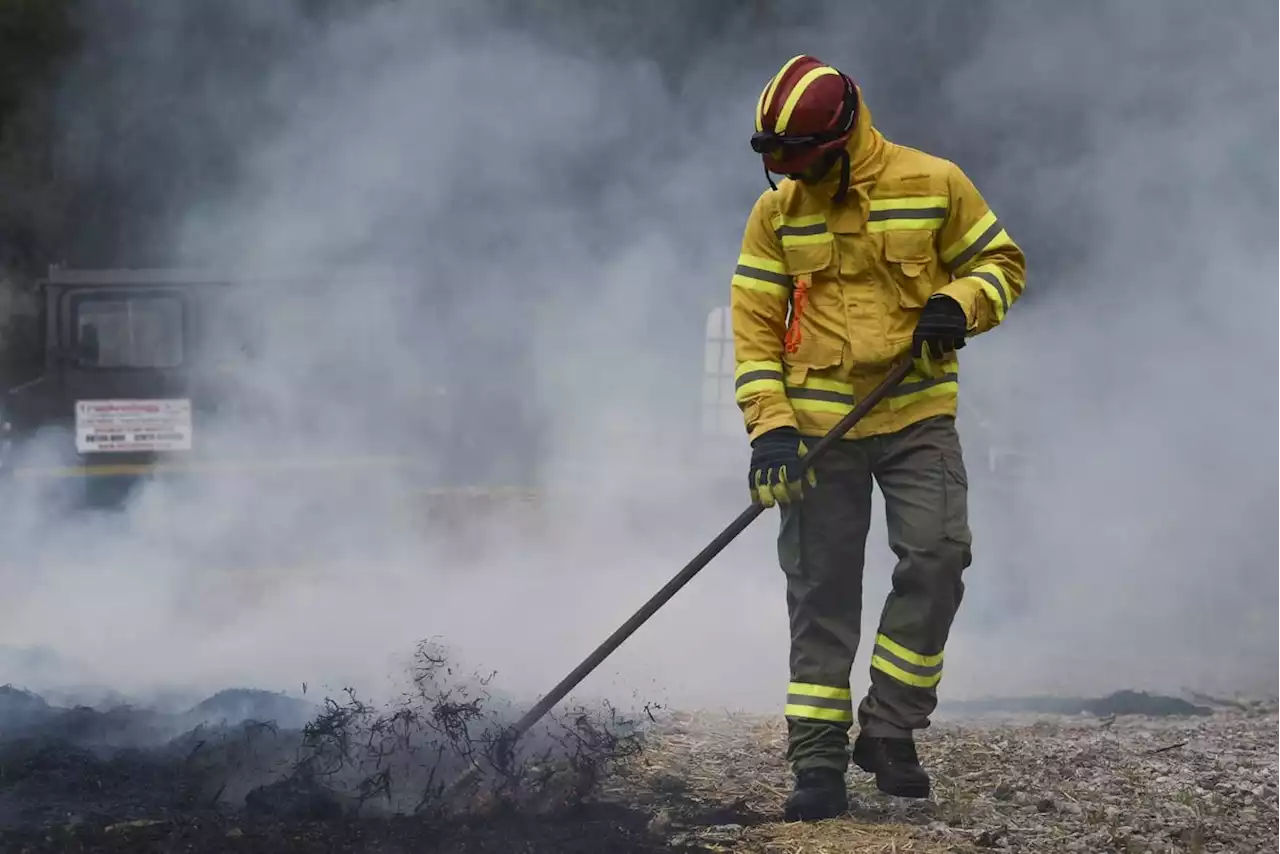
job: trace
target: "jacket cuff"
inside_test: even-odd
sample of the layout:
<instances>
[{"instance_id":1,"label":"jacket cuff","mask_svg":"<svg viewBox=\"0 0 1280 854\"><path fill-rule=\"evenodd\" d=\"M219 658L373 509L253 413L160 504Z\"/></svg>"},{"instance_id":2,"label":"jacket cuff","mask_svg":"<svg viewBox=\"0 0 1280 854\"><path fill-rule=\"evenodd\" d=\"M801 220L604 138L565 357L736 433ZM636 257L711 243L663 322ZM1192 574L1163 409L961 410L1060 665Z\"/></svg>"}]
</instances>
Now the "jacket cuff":
<instances>
[{"instance_id":1,"label":"jacket cuff","mask_svg":"<svg viewBox=\"0 0 1280 854\"><path fill-rule=\"evenodd\" d=\"M748 401L744 407L744 411L749 440L753 441L761 434L780 427L792 427L798 429L795 413L789 401L784 397L779 400L775 398L764 401L756 400Z\"/></svg>"},{"instance_id":2,"label":"jacket cuff","mask_svg":"<svg viewBox=\"0 0 1280 854\"><path fill-rule=\"evenodd\" d=\"M936 293L945 295L955 300L961 307L964 312L967 329L972 330L979 327L981 319L981 285L975 280L965 277L953 281L939 289Z\"/></svg>"}]
</instances>

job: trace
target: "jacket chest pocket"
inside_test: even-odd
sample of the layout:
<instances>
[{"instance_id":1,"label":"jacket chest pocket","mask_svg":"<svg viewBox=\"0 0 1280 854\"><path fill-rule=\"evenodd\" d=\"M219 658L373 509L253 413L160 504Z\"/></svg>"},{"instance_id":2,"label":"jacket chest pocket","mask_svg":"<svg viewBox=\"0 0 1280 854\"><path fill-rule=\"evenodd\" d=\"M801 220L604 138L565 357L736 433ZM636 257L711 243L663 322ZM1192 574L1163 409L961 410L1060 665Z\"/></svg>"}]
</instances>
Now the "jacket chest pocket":
<instances>
[{"instance_id":1,"label":"jacket chest pocket","mask_svg":"<svg viewBox=\"0 0 1280 854\"><path fill-rule=\"evenodd\" d=\"M825 240L814 242L802 242L798 240L793 244L784 239L783 247L784 261L788 274L792 276L817 274L833 266L836 257L834 243L829 233L821 235Z\"/></svg>"},{"instance_id":2,"label":"jacket chest pocket","mask_svg":"<svg viewBox=\"0 0 1280 854\"><path fill-rule=\"evenodd\" d=\"M786 271L794 279L803 278L806 282L806 301L810 306L832 308L841 304L838 276L839 253L829 232L824 234L783 241L783 252Z\"/></svg>"},{"instance_id":3,"label":"jacket chest pocket","mask_svg":"<svg viewBox=\"0 0 1280 854\"><path fill-rule=\"evenodd\" d=\"M898 299L901 306L910 309L921 308L932 293L937 261L933 240L934 232L921 230L885 231L883 254L889 273L898 292Z\"/></svg>"},{"instance_id":4,"label":"jacket chest pocket","mask_svg":"<svg viewBox=\"0 0 1280 854\"><path fill-rule=\"evenodd\" d=\"M787 352L784 358L787 385L792 387L804 385L810 371L824 371L841 365L844 349L841 331L843 327L843 306L838 278L839 253L831 233L826 231L824 222L822 233L783 237L782 246L786 270L796 283L787 337Z\"/></svg>"}]
</instances>

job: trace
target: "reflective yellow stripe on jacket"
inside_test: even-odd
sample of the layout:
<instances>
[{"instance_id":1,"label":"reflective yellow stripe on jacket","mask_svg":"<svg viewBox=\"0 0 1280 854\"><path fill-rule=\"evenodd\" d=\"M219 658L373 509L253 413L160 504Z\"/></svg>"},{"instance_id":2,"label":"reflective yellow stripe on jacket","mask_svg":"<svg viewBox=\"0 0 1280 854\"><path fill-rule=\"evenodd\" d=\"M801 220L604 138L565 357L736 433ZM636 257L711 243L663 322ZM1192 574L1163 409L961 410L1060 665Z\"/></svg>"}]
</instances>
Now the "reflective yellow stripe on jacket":
<instances>
[{"instance_id":1,"label":"reflective yellow stripe on jacket","mask_svg":"<svg viewBox=\"0 0 1280 854\"><path fill-rule=\"evenodd\" d=\"M798 427L795 413L787 397L783 381L783 345L792 285L781 247L780 239L813 239L813 222L791 224L799 233L779 237L761 211L765 201L757 200L757 209L749 221L731 281L730 296L734 338L735 374L735 400L744 414L750 439L776 426Z\"/></svg>"},{"instance_id":2,"label":"reflective yellow stripe on jacket","mask_svg":"<svg viewBox=\"0 0 1280 854\"><path fill-rule=\"evenodd\" d=\"M772 392L785 393L783 378L783 367L781 362L765 361L743 361L738 364L735 373L735 399L740 403L762 392Z\"/></svg>"},{"instance_id":3,"label":"reflective yellow stripe on jacket","mask_svg":"<svg viewBox=\"0 0 1280 854\"><path fill-rule=\"evenodd\" d=\"M824 215L818 214L795 217L780 217L780 223L775 232L783 249L802 246L823 244L833 242L833 236L830 232Z\"/></svg>"},{"instance_id":4,"label":"reflective yellow stripe on jacket","mask_svg":"<svg viewBox=\"0 0 1280 854\"><path fill-rule=\"evenodd\" d=\"M972 332L982 332L1002 322L1009 308L1020 295L1025 282L1025 261L1020 249L1013 241L992 210L988 210L969 225L960 237L947 244L940 253L940 259L956 279L941 290L960 301L971 321ZM964 298L965 293L975 290L983 295L989 320L973 316L976 305Z\"/></svg>"},{"instance_id":5,"label":"reflective yellow stripe on jacket","mask_svg":"<svg viewBox=\"0 0 1280 854\"><path fill-rule=\"evenodd\" d=\"M847 383L808 376L801 385L787 385L786 394L794 410L843 416L851 411L855 405L853 385Z\"/></svg>"},{"instance_id":6,"label":"reflective yellow stripe on jacket","mask_svg":"<svg viewBox=\"0 0 1280 854\"><path fill-rule=\"evenodd\" d=\"M758 256L744 254L739 256L738 263L731 281L732 286L758 292L783 299L788 299L790 295L791 279L781 262Z\"/></svg>"},{"instance_id":7,"label":"reflective yellow stripe on jacket","mask_svg":"<svg viewBox=\"0 0 1280 854\"><path fill-rule=\"evenodd\" d=\"M959 363L953 359L937 364L935 376L924 376L913 369L888 395L889 406L893 409L899 409L919 401L934 397L953 396L958 393Z\"/></svg>"},{"instance_id":8,"label":"reflective yellow stripe on jacket","mask_svg":"<svg viewBox=\"0 0 1280 854\"><path fill-rule=\"evenodd\" d=\"M867 232L882 232L900 230L935 230L943 224L948 212L948 199L944 196L924 196L919 197L885 198L871 199L870 210L867 221Z\"/></svg>"},{"instance_id":9,"label":"reflective yellow stripe on jacket","mask_svg":"<svg viewBox=\"0 0 1280 854\"><path fill-rule=\"evenodd\" d=\"M842 202L832 201L837 169L828 183L808 185L787 179L759 195L747 219L730 293L737 380L736 395L750 439L778 427L794 427L807 436L827 432L881 381L894 361L909 354L915 325L930 297L941 293L954 298L964 311L970 338L1001 323L1022 292L1026 278L1024 255L967 176L954 163L886 141L874 128L864 101L848 146L855 192ZM891 433L925 418L956 414L959 388L959 359L912 374L845 434L846 440ZM766 88L761 105L772 97Z\"/></svg>"}]
</instances>

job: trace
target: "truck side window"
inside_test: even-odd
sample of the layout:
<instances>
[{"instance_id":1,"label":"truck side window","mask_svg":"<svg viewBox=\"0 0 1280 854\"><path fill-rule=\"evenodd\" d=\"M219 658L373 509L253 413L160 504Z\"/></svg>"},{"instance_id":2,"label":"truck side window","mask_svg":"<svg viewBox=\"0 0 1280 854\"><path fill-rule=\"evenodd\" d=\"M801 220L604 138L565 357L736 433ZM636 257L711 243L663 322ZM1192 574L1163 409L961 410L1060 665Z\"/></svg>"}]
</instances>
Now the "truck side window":
<instances>
[{"instance_id":1,"label":"truck side window","mask_svg":"<svg viewBox=\"0 0 1280 854\"><path fill-rule=\"evenodd\" d=\"M146 296L142 297L95 297L81 299L76 308L76 344L82 366L102 368L171 368L180 366L183 361L183 316L181 300L175 297Z\"/></svg>"}]
</instances>

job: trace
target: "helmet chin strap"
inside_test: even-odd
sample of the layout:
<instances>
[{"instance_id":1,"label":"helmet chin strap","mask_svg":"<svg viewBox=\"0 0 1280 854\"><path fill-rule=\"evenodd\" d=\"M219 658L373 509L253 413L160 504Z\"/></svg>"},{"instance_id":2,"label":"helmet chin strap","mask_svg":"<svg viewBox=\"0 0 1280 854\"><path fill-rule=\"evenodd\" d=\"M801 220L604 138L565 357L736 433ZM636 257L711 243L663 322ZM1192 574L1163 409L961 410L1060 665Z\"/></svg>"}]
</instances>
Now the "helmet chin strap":
<instances>
[{"instance_id":1,"label":"helmet chin strap","mask_svg":"<svg viewBox=\"0 0 1280 854\"><path fill-rule=\"evenodd\" d=\"M834 204L840 204L844 202L847 196L850 187L851 173L851 159L847 148L841 148L840 152L841 166L841 177L839 187L833 198Z\"/></svg>"}]
</instances>

